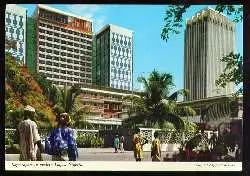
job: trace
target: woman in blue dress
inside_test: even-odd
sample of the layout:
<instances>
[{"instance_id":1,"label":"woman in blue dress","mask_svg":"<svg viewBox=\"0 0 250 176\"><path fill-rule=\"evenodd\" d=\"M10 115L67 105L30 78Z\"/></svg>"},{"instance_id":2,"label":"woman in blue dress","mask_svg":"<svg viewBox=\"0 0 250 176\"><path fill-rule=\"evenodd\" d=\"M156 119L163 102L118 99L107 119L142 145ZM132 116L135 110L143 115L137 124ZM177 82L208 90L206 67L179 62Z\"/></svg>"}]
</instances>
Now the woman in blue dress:
<instances>
[{"instance_id":1,"label":"woman in blue dress","mask_svg":"<svg viewBox=\"0 0 250 176\"><path fill-rule=\"evenodd\" d=\"M77 146L75 137L74 136L74 130L68 127L69 123L69 116L67 113L63 113L57 118L58 126L57 128L56 128L51 132L49 137L47 138L46 143L47 144L45 147L48 152L48 153L52 155L52 160L55 161L75 161L78 156Z\"/></svg>"}]
</instances>

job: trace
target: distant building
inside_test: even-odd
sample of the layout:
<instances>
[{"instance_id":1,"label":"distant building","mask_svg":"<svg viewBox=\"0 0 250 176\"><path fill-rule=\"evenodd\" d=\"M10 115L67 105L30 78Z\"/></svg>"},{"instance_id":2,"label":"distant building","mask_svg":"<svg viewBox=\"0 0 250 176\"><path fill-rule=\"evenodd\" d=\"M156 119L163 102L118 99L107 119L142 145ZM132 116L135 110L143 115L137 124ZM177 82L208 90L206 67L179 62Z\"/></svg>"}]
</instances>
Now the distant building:
<instances>
[{"instance_id":1,"label":"distant building","mask_svg":"<svg viewBox=\"0 0 250 176\"><path fill-rule=\"evenodd\" d=\"M93 47L93 84L126 90L133 90L133 42L134 44L133 37L133 31L117 26L111 24L106 26L97 33L94 40Z\"/></svg>"},{"instance_id":2,"label":"distant building","mask_svg":"<svg viewBox=\"0 0 250 176\"><path fill-rule=\"evenodd\" d=\"M26 63L26 27L27 9L18 6L13 4L8 4L6 5L5 18L5 52L9 52L12 56L16 57L18 63L22 65Z\"/></svg>"},{"instance_id":3,"label":"distant building","mask_svg":"<svg viewBox=\"0 0 250 176\"><path fill-rule=\"evenodd\" d=\"M227 17L211 8L206 8L208 9L203 10L191 19L187 21L185 33L185 41L184 64L184 88L190 90L190 96L186 100L190 101L193 100L205 99L205 98L223 95L228 95L234 92L234 87L233 83L228 83L225 88L220 88L216 87L215 82L219 77L226 65L226 63L221 62L222 57L236 51L235 32L235 23L229 20Z\"/></svg>"},{"instance_id":4,"label":"distant building","mask_svg":"<svg viewBox=\"0 0 250 176\"><path fill-rule=\"evenodd\" d=\"M32 17L28 17L27 20L27 32L26 49L27 49L26 56L26 65L28 68L30 73L35 73L36 71L37 60L36 55L37 50L36 39L36 22Z\"/></svg>"},{"instance_id":5,"label":"distant building","mask_svg":"<svg viewBox=\"0 0 250 176\"><path fill-rule=\"evenodd\" d=\"M193 108L196 112L196 116L184 116L183 118L189 121L189 122L193 122L199 125L204 125L205 129L210 130L218 129L221 133L225 128L229 128L230 124L231 123L235 121L242 121L243 117L243 97L239 97L235 99L234 100L232 96L219 96L215 97L211 97L209 98L196 100L180 102L177 103L177 106L181 107L184 106L189 106Z\"/></svg>"},{"instance_id":6,"label":"distant building","mask_svg":"<svg viewBox=\"0 0 250 176\"><path fill-rule=\"evenodd\" d=\"M75 84L86 85L84 84L92 85L92 21L83 17L79 16L56 9L48 6L42 5L38 5L33 15L36 22L36 70L41 73L45 74L49 80L51 80L53 84L60 86L71 86Z\"/></svg>"}]
</instances>

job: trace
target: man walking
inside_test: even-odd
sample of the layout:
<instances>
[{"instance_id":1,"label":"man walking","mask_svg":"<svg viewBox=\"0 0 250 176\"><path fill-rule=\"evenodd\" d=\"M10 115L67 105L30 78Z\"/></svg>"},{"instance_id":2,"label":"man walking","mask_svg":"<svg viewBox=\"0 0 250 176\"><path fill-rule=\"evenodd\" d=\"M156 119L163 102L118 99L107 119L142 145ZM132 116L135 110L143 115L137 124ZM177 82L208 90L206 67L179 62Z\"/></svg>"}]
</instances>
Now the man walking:
<instances>
[{"instance_id":1,"label":"man walking","mask_svg":"<svg viewBox=\"0 0 250 176\"><path fill-rule=\"evenodd\" d=\"M124 145L125 139L123 135L122 134L120 141L120 148L122 154L124 151Z\"/></svg>"},{"instance_id":2,"label":"man walking","mask_svg":"<svg viewBox=\"0 0 250 176\"><path fill-rule=\"evenodd\" d=\"M159 139L159 133L156 131L154 134L155 139L153 140L151 148L151 153L152 161L154 162L161 161L161 152L160 143L161 143Z\"/></svg>"},{"instance_id":3,"label":"man walking","mask_svg":"<svg viewBox=\"0 0 250 176\"><path fill-rule=\"evenodd\" d=\"M37 125L34 121L30 120L34 118L35 113L35 109L31 106L30 107L29 105L25 107L24 112L24 120L21 122L20 123L18 127L19 136L20 152L20 161L36 161L37 159L36 155L37 153L37 149L39 148L41 154L42 150L42 148L40 136L38 132Z\"/></svg>"}]
</instances>

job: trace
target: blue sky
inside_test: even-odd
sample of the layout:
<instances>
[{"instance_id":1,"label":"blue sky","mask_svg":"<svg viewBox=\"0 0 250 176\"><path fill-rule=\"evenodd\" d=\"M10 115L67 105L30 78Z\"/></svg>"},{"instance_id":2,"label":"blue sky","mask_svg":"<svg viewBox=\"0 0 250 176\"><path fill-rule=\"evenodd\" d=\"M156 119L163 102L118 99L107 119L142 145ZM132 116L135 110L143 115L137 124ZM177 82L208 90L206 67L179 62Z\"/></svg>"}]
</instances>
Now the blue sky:
<instances>
[{"instance_id":1,"label":"blue sky","mask_svg":"<svg viewBox=\"0 0 250 176\"><path fill-rule=\"evenodd\" d=\"M140 89L140 85L137 81L137 77L141 75L146 76L154 69L156 69L161 72L171 73L174 78L174 82L176 86L173 90L182 89L184 86L184 77L183 73L184 61L184 33L185 25L183 26L181 34L172 36L168 42L163 41L160 36L162 27L164 26L164 22L165 12L168 7L167 5L99 5L71 4L66 5L54 4L49 6L85 17L92 19L94 24L94 31L97 31L107 24L115 24L130 29L134 31L134 71L133 75L134 79L134 89ZM243 24L239 22L236 26L236 45L237 51L243 55ZM207 7L206 5L195 5L197 6L192 6L184 16L184 19L191 18L198 11ZM28 16L32 15L36 6L35 4L23 4L19 5L28 9Z\"/></svg>"}]
</instances>

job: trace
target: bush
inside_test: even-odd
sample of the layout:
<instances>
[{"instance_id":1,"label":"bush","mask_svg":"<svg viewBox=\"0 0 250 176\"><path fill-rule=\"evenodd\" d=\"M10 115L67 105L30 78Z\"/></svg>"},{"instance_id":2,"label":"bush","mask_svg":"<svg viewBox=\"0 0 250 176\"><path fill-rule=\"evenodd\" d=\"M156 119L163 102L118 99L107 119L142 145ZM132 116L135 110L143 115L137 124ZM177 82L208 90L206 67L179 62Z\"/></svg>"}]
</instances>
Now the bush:
<instances>
[{"instance_id":1,"label":"bush","mask_svg":"<svg viewBox=\"0 0 250 176\"><path fill-rule=\"evenodd\" d=\"M6 148L5 153L8 154L19 154L20 152L20 148L18 144L13 144L11 145L7 145Z\"/></svg>"},{"instance_id":2,"label":"bush","mask_svg":"<svg viewBox=\"0 0 250 176\"><path fill-rule=\"evenodd\" d=\"M93 148L99 147L103 147L104 145L104 139L101 138L97 136L93 135L79 135L76 140L77 144L78 147L81 148L88 148L95 147Z\"/></svg>"}]
</instances>

